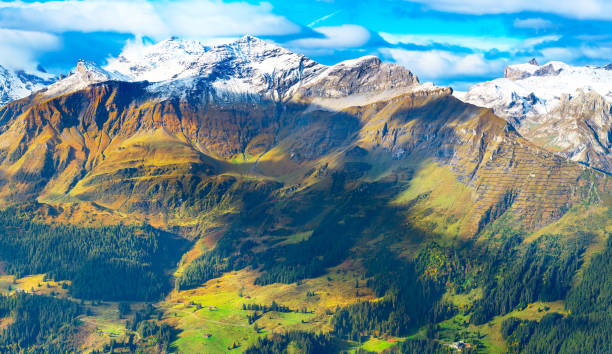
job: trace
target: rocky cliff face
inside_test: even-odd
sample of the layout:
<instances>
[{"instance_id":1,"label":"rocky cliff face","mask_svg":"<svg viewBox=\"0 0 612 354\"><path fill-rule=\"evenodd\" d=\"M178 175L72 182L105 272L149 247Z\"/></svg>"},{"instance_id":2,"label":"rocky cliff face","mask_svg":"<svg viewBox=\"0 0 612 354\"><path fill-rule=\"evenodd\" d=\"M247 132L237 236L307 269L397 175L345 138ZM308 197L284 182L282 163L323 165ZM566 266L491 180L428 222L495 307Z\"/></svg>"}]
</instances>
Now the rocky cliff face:
<instances>
[{"instance_id":1,"label":"rocky cliff face","mask_svg":"<svg viewBox=\"0 0 612 354\"><path fill-rule=\"evenodd\" d=\"M462 99L467 102L480 106L492 108L496 114L507 119L521 134L534 143L567 158L590 165L612 173L612 160L610 138L612 131L610 108L612 100L612 74L604 67L574 67L557 61L541 66L534 62L526 64L513 65L506 68L504 78L479 84L471 88Z\"/></svg>"},{"instance_id":2,"label":"rocky cliff face","mask_svg":"<svg viewBox=\"0 0 612 354\"><path fill-rule=\"evenodd\" d=\"M564 67L558 63L549 63L541 67L534 58L529 63L516 65L507 66L504 71L504 78L512 80L521 80L531 77L556 76L560 74Z\"/></svg>"},{"instance_id":3,"label":"rocky cliff face","mask_svg":"<svg viewBox=\"0 0 612 354\"><path fill-rule=\"evenodd\" d=\"M74 70L70 72L67 76L43 89L45 97L52 98L64 94L77 91L85 88L89 85L114 79L119 79L119 77L111 74L106 71L93 62L87 62L83 60L80 60Z\"/></svg>"},{"instance_id":4,"label":"rocky cliff face","mask_svg":"<svg viewBox=\"0 0 612 354\"><path fill-rule=\"evenodd\" d=\"M398 65L389 63L383 63L379 58L372 56L368 56L358 59L345 61L330 67L326 67L324 71L318 75L309 78L297 89L298 95L305 97L338 98L358 94L376 92L380 92L397 89L404 89L414 85L419 84L418 78L407 69Z\"/></svg>"}]
</instances>

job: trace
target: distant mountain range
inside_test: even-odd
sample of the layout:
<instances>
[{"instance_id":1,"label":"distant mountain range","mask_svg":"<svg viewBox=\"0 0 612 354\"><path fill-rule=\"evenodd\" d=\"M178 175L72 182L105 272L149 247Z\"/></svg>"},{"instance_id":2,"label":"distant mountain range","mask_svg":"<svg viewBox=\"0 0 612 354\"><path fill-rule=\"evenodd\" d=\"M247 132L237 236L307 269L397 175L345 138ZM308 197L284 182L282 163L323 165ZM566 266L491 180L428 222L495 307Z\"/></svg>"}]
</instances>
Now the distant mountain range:
<instances>
[{"instance_id":1,"label":"distant mountain range","mask_svg":"<svg viewBox=\"0 0 612 354\"><path fill-rule=\"evenodd\" d=\"M298 95L325 98L337 98L355 94L375 92L382 93L408 87L419 82L413 74L401 66L382 62L373 56L347 61L331 67L319 64L304 56L250 36L246 36L237 41L226 45L208 47L197 41L172 38L155 44L135 53L128 50L102 67L90 62L80 61L75 70L67 76L47 87L44 96L52 97L81 89L91 84L112 80L130 82L148 82L147 91L160 98L186 97L193 93L200 96L205 89L208 99L218 102L260 101L265 100L280 102L287 101Z\"/></svg>"},{"instance_id":2,"label":"distant mountain range","mask_svg":"<svg viewBox=\"0 0 612 354\"><path fill-rule=\"evenodd\" d=\"M484 107L492 108L496 114L507 119L525 138L542 147L575 161L582 162L612 174L612 71L610 65L603 67L587 66L583 67L571 66L561 62L551 62L541 66L533 59L530 63L507 66L504 78L478 84L473 87L466 93L458 93L458 97L467 102Z\"/></svg>"},{"instance_id":3,"label":"distant mountain range","mask_svg":"<svg viewBox=\"0 0 612 354\"><path fill-rule=\"evenodd\" d=\"M43 71L31 73L0 68L0 106L45 88L45 96L50 97L84 88L90 84L111 80L132 82L145 81L157 84L146 87L149 92L159 97L185 97L193 92L207 91L209 99L221 102L248 100L256 102L261 100L286 101L294 97L311 95L320 102L326 99L358 94L376 92L376 97L359 97L359 104L391 96L418 81L412 73L397 65L382 63L375 57L366 57L341 63L331 67L319 64L308 58L251 36L247 36L231 44L211 47L194 40L169 39L137 51L128 49L103 67L91 62L80 61L74 71L60 79ZM530 63L507 66L503 78L478 84L465 92L456 92L455 96L469 103L493 109L496 114L508 120L525 138L542 147L574 161L584 163L607 172L612 172L612 121L610 103L612 99L612 67L574 67L561 62L551 62L540 66L534 58ZM360 68L359 73L369 73L367 65L389 71L389 77L381 76L374 79L367 77L342 78L344 86L338 86L340 78L350 66ZM334 102L336 108L352 104Z\"/></svg>"}]
</instances>

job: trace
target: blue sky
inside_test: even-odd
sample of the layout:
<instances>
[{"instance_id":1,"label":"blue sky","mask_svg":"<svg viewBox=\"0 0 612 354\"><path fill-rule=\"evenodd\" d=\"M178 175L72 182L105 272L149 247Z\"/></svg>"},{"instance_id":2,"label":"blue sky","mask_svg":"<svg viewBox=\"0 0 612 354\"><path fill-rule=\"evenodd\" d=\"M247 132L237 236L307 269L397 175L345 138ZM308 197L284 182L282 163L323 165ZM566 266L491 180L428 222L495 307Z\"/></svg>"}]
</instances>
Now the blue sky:
<instances>
[{"instance_id":1,"label":"blue sky","mask_svg":"<svg viewBox=\"0 0 612 354\"><path fill-rule=\"evenodd\" d=\"M524 62L535 56L541 64L550 60L559 60L578 65L603 65L612 62L612 0L390 0L270 0L265 2L249 0L176 0L146 1L142 0L84 1L0 1L0 64L14 68L34 68L39 64L54 73L68 72L80 58L104 64L108 57L117 55L124 46L159 41L171 36L198 39L212 44L249 34L272 41L308 56L324 64L332 64L341 60L372 54L408 67L422 80L463 89L474 83L502 76L505 65Z\"/></svg>"}]
</instances>

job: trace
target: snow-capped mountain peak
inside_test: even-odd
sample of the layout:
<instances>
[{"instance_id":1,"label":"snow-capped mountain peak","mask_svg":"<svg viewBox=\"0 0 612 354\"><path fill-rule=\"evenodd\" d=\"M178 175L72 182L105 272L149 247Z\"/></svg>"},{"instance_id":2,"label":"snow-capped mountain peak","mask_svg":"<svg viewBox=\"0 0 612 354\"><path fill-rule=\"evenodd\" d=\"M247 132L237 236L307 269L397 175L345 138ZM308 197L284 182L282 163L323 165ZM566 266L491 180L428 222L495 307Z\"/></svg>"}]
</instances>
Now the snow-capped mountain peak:
<instances>
[{"instance_id":1,"label":"snow-capped mountain peak","mask_svg":"<svg viewBox=\"0 0 612 354\"><path fill-rule=\"evenodd\" d=\"M564 63L556 61L552 61L544 65L540 66L534 59L529 62L530 63L510 65L505 68L504 77L513 80L519 80L534 76L557 76L564 70L570 69L570 66Z\"/></svg>"},{"instance_id":2,"label":"snow-capped mountain peak","mask_svg":"<svg viewBox=\"0 0 612 354\"><path fill-rule=\"evenodd\" d=\"M0 66L0 106L2 106L10 101L22 98L27 96L34 92L39 90L56 80L55 76L39 70L32 72L21 70L16 71Z\"/></svg>"},{"instance_id":3,"label":"snow-capped mountain peak","mask_svg":"<svg viewBox=\"0 0 612 354\"><path fill-rule=\"evenodd\" d=\"M171 38L150 46L134 48L129 47L116 58L109 61L105 68L109 72L122 75L133 81L143 81L158 82L198 76L210 77L215 76L245 76L249 74L249 68L264 73L271 74L277 70L289 69L293 66L298 65L304 57L278 46L251 36L245 36L234 42L210 47L198 41Z\"/></svg>"},{"instance_id":4,"label":"snow-capped mountain peak","mask_svg":"<svg viewBox=\"0 0 612 354\"><path fill-rule=\"evenodd\" d=\"M112 75L103 69L99 67L96 63L82 60L80 60L77 64L75 71L75 75L85 82L100 82L108 80L112 78Z\"/></svg>"},{"instance_id":5,"label":"snow-capped mountain peak","mask_svg":"<svg viewBox=\"0 0 612 354\"><path fill-rule=\"evenodd\" d=\"M212 46L207 46L197 41L172 38L147 47L128 47L115 59L110 60L104 69L129 81L146 81L158 83L150 87L153 92L164 96L182 94L197 86L195 81L204 82L211 86L217 97L223 100L231 100L235 97L258 96L278 100L296 83L322 71L325 67L302 55L295 53L276 45L251 36L245 36L231 43Z\"/></svg>"},{"instance_id":6,"label":"snow-capped mountain peak","mask_svg":"<svg viewBox=\"0 0 612 354\"><path fill-rule=\"evenodd\" d=\"M367 100L385 96L401 94L418 86L418 79L407 69L399 65L383 62L376 56L367 56L342 62L332 66L322 65L305 56L252 36L245 36L233 42L209 47L198 41L171 38L152 45L140 46L127 46L120 55L112 59L103 68L92 62L80 60L72 71L60 80L46 87L43 94L48 98L79 90L93 84L111 80L134 82L148 82L146 89L157 99L192 97L220 102L253 101L269 100L283 102L294 99L312 103L314 99L338 99L353 95L368 96ZM345 104L357 104L359 100L345 100L339 107ZM423 84L420 90L436 89ZM21 98L32 91L24 92Z\"/></svg>"},{"instance_id":7,"label":"snow-capped mountain peak","mask_svg":"<svg viewBox=\"0 0 612 354\"><path fill-rule=\"evenodd\" d=\"M534 61L529 63L506 66L504 77L475 85L466 94L457 97L466 102L493 109L496 114L505 118L525 137L542 146L574 160L589 164L612 173L612 116L610 110L612 99L612 72L605 67L585 66L574 66L558 61L551 61L541 66Z\"/></svg>"},{"instance_id":8,"label":"snow-capped mountain peak","mask_svg":"<svg viewBox=\"0 0 612 354\"><path fill-rule=\"evenodd\" d=\"M209 88L207 92L217 101L251 100L268 99L276 101L285 101L297 95L301 97L341 97L355 93L393 89L414 85L418 80L410 71L398 65L383 63L376 56L368 56L343 62L330 66L320 64L304 56L269 42L250 36L245 36L233 42L214 46L207 46L197 41L172 38L146 47L128 47L115 59L110 60L104 69L114 75L125 78L129 81L147 81L155 83L148 88L153 93L164 97L190 94L201 92L202 85Z\"/></svg>"},{"instance_id":9,"label":"snow-capped mountain peak","mask_svg":"<svg viewBox=\"0 0 612 354\"><path fill-rule=\"evenodd\" d=\"M376 56L367 56L342 62L331 66L323 65L303 55L255 37L247 35L230 43L211 46L204 45L200 41L171 38L152 45L129 45L115 58L109 59L107 65L102 67L92 62L81 60L67 76L60 76L59 80L51 74L42 73L34 75L10 71L0 67L0 105L24 97L36 91L43 90L44 97L53 97L82 89L90 85L111 80L133 82L148 82L146 88L156 100L174 97L191 97L219 102L254 101L269 100L281 102L293 99L311 101L316 98L333 99L343 98L353 94L368 95L370 99L407 92L418 85L418 79L407 69L396 64L384 63ZM431 90L430 86L424 85L419 90ZM353 99L350 104L359 103Z\"/></svg>"},{"instance_id":10,"label":"snow-capped mountain peak","mask_svg":"<svg viewBox=\"0 0 612 354\"><path fill-rule=\"evenodd\" d=\"M122 75L133 81L145 81L155 82L178 78L179 74L183 74L187 71L197 62L198 58L205 54L208 49L199 42L191 40L179 40L172 38L160 42L154 45L142 47L128 47L116 58L110 60L105 69L110 72Z\"/></svg>"}]
</instances>

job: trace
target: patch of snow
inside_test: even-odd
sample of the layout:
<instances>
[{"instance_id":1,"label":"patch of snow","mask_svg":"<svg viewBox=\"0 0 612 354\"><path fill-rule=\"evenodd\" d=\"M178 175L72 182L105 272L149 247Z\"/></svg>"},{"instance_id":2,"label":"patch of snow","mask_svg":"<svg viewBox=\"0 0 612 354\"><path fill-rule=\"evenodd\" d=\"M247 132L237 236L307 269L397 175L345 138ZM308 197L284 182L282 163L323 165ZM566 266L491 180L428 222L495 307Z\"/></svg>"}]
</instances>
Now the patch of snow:
<instances>
[{"instance_id":1,"label":"patch of snow","mask_svg":"<svg viewBox=\"0 0 612 354\"><path fill-rule=\"evenodd\" d=\"M467 91L462 91L454 90L453 92L453 96L460 100L464 101L467 94Z\"/></svg>"}]
</instances>

